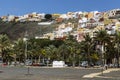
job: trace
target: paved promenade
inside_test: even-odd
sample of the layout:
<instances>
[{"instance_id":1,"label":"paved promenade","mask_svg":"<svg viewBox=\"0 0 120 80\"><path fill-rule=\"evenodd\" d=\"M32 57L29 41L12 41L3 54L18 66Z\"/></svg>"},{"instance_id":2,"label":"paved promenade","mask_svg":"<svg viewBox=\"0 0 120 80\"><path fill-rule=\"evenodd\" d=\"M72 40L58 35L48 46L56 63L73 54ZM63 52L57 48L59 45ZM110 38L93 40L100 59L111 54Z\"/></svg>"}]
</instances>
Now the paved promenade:
<instances>
[{"instance_id":1,"label":"paved promenade","mask_svg":"<svg viewBox=\"0 0 120 80\"><path fill-rule=\"evenodd\" d=\"M103 74L101 74L101 70L100 68L96 69L98 68L56 68L40 67L29 67L31 68L23 67L0 67L0 80L120 80L120 69L109 69L103 72ZM89 75L91 77L88 77ZM29 69L29 73L28 71ZM86 75L87 77L85 77Z\"/></svg>"},{"instance_id":2,"label":"paved promenade","mask_svg":"<svg viewBox=\"0 0 120 80\"><path fill-rule=\"evenodd\" d=\"M100 72L88 74L83 76L83 78L86 78L92 80L90 79L101 80L120 80L120 68L111 68L107 70L105 70L102 72L103 71Z\"/></svg>"},{"instance_id":3,"label":"paved promenade","mask_svg":"<svg viewBox=\"0 0 120 80\"><path fill-rule=\"evenodd\" d=\"M105 80L120 80L120 69L114 69L111 71L112 70L108 70L108 73L104 73L103 75L96 76L97 78L101 78ZM109 73L109 71L110 71L110 72Z\"/></svg>"}]
</instances>

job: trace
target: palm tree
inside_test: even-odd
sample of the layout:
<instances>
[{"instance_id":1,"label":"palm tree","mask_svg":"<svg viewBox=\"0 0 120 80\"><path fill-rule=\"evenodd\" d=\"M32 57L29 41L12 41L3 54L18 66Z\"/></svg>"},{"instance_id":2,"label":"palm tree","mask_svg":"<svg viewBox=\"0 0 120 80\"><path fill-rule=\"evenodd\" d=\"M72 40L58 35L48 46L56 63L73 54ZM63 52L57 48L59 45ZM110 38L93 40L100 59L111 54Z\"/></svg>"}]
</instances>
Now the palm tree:
<instances>
[{"instance_id":1,"label":"palm tree","mask_svg":"<svg viewBox=\"0 0 120 80\"><path fill-rule=\"evenodd\" d=\"M68 53L67 55L68 52L67 47L65 44L61 44L63 45L59 46L58 51L59 56L60 54L60 60L62 60L66 62L67 57Z\"/></svg>"},{"instance_id":2,"label":"palm tree","mask_svg":"<svg viewBox=\"0 0 120 80\"><path fill-rule=\"evenodd\" d=\"M43 60L43 62L46 57L46 51L43 47L41 50L41 54L40 55L42 56Z\"/></svg>"},{"instance_id":3,"label":"palm tree","mask_svg":"<svg viewBox=\"0 0 120 80\"><path fill-rule=\"evenodd\" d=\"M25 50L25 44L23 40L24 39L18 39L18 40L14 42L14 47L15 59L16 62L16 58L19 62L23 62L25 57L25 52L24 54Z\"/></svg>"},{"instance_id":4,"label":"palm tree","mask_svg":"<svg viewBox=\"0 0 120 80\"><path fill-rule=\"evenodd\" d=\"M52 52L49 46L45 47L44 48L45 52L45 56L46 56L48 61L50 61L52 57L51 52ZM47 64L48 66L48 63Z\"/></svg>"},{"instance_id":5,"label":"palm tree","mask_svg":"<svg viewBox=\"0 0 120 80\"><path fill-rule=\"evenodd\" d=\"M117 63L117 67L119 67L119 63L120 51L120 47L119 49L120 45L120 32L117 32L115 35L115 43L117 51L117 54L114 55L116 55Z\"/></svg>"},{"instance_id":6,"label":"palm tree","mask_svg":"<svg viewBox=\"0 0 120 80\"><path fill-rule=\"evenodd\" d=\"M83 47L84 49L84 53L88 53L87 54L86 58L87 57L88 64L90 67L91 63L91 60L92 62L91 57L91 53L93 53L93 48L94 46L93 41L89 34L87 33L84 37L85 40L83 41L84 43Z\"/></svg>"},{"instance_id":7,"label":"palm tree","mask_svg":"<svg viewBox=\"0 0 120 80\"><path fill-rule=\"evenodd\" d=\"M54 45L50 45L47 47L45 47L45 50L47 58L51 60L51 61L56 60L60 60L58 58L57 49Z\"/></svg>"},{"instance_id":8,"label":"palm tree","mask_svg":"<svg viewBox=\"0 0 120 80\"><path fill-rule=\"evenodd\" d=\"M68 53L69 51L68 58L71 63L72 61L72 66L74 67L77 61L76 60L76 56L79 49L78 50L78 46L79 46L77 41L76 40L74 36L70 35L66 41L65 39L65 43L67 47Z\"/></svg>"},{"instance_id":9,"label":"palm tree","mask_svg":"<svg viewBox=\"0 0 120 80\"><path fill-rule=\"evenodd\" d=\"M5 52L4 59L7 64L12 62L13 60L14 62L14 52L12 51L14 51L12 46L10 46L10 47L3 51Z\"/></svg>"},{"instance_id":10,"label":"palm tree","mask_svg":"<svg viewBox=\"0 0 120 80\"><path fill-rule=\"evenodd\" d=\"M10 47L10 41L7 35L2 35L4 34L0 35L0 52L4 63L6 61L5 56L7 54L6 50Z\"/></svg>"},{"instance_id":11,"label":"palm tree","mask_svg":"<svg viewBox=\"0 0 120 80\"><path fill-rule=\"evenodd\" d=\"M105 43L106 45L109 41L110 43L110 37L108 33L107 35L107 31L102 29L98 31L97 32L96 37L94 38L97 42L98 40L98 45L100 46L101 56L101 63L103 66L106 62L105 63L105 58L104 61L103 60L104 56L103 56L105 53ZM104 63L103 64L103 62L104 62Z\"/></svg>"},{"instance_id":12,"label":"palm tree","mask_svg":"<svg viewBox=\"0 0 120 80\"><path fill-rule=\"evenodd\" d=\"M116 52L115 41L113 40L107 44L106 47L106 53L105 56L107 65L108 64L112 64L113 62L111 61L115 58L117 51Z\"/></svg>"},{"instance_id":13,"label":"palm tree","mask_svg":"<svg viewBox=\"0 0 120 80\"><path fill-rule=\"evenodd\" d=\"M35 63L40 62L41 52L41 48L39 44L38 45L39 41L34 39L31 39L27 42L29 42L28 46L30 47L28 47L29 53L26 55L28 55L28 59L34 59Z\"/></svg>"}]
</instances>

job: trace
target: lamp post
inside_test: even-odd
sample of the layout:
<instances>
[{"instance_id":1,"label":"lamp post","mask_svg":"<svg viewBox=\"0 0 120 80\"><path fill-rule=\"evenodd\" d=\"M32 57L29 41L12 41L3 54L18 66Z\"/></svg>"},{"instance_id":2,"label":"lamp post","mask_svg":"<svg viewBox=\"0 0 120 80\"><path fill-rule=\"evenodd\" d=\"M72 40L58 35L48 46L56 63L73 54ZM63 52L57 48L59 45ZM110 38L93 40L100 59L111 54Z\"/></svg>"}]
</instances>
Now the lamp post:
<instances>
[{"instance_id":1,"label":"lamp post","mask_svg":"<svg viewBox=\"0 0 120 80\"><path fill-rule=\"evenodd\" d=\"M24 64L26 62L27 56L27 46L28 34L26 30L25 35L25 36L23 40L24 40L25 44L25 49L24 60Z\"/></svg>"},{"instance_id":2,"label":"lamp post","mask_svg":"<svg viewBox=\"0 0 120 80\"><path fill-rule=\"evenodd\" d=\"M27 53L28 49L28 44L27 39L28 41L28 35L27 31L26 31L23 39L25 43L25 49L24 60L25 58L24 62L26 66L26 61L28 57ZM27 70L27 74L24 75L33 75L31 74L30 73L30 67L28 65Z\"/></svg>"}]
</instances>

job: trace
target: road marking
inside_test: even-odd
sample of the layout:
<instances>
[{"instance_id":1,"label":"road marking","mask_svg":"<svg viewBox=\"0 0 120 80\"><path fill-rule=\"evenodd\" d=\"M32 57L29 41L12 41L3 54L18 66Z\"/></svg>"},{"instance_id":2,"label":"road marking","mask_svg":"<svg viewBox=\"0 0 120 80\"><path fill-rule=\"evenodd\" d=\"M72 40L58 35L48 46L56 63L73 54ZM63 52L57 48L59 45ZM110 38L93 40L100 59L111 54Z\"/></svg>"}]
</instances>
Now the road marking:
<instances>
[{"instance_id":1,"label":"road marking","mask_svg":"<svg viewBox=\"0 0 120 80\"><path fill-rule=\"evenodd\" d=\"M91 73L91 74L85 75L83 76L83 78L94 78L94 77L98 77L98 75L102 74L102 72L98 72L98 73ZM103 75L104 73L109 73L113 71L119 71L120 69L108 69L108 70L103 71ZM99 76L100 77L100 76ZM101 77L102 77L102 76Z\"/></svg>"}]
</instances>

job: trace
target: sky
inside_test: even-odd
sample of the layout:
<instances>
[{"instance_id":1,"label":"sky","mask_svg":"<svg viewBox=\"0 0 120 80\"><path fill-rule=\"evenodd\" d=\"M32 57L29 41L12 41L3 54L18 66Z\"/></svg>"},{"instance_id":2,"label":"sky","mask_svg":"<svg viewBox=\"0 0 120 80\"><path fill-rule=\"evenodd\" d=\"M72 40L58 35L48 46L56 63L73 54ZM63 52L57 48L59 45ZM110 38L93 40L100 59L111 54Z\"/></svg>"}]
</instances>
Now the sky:
<instances>
[{"instance_id":1,"label":"sky","mask_svg":"<svg viewBox=\"0 0 120 80\"><path fill-rule=\"evenodd\" d=\"M47 13L45 14L50 13L48 14L57 13L65 13L69 12L84 11L107 11L113 9L120 8L120 0L0 0L0 16L11 14L9 15L23 15L29 13L35 12L42 13Z\"/></svg>"}]
</instances>

